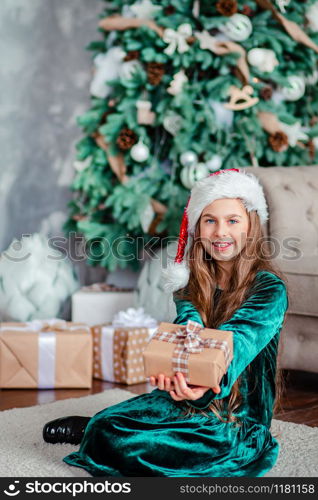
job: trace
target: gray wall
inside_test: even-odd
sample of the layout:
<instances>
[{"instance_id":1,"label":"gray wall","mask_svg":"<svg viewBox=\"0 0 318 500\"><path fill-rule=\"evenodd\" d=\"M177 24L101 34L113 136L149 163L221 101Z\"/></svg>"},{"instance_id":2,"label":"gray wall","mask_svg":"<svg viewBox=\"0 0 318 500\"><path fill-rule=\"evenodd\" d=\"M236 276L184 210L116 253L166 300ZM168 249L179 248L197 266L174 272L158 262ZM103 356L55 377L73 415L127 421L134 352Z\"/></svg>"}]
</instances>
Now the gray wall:
<instances>
[{"instance_id":1,"label":"gray wall","mask_svg":"<svg viewBox=\"0 0 318 500\"><path fill-rule=\"evenodd\" d=\"M74 175L75 143L83 136L75 118L89 107L89 85L92 74L92 54L84 48L90 41L101 38L97 31L98 14L103 10L102 0L0 0L0 31L1 35L0 54L0 80L1 84L0 101L0 210L1 214L0 237L0 251L5 250L14 237L18 238L22 235L41 231L50 236L61 235L61 227L66 217L68 200L72 197L69 188ZM94 269L81 265L79 272L82 282L87 283L106 278L101 269ZM136 273L121 271L108 276L106 281L129 286L136 281Z\"/></svg>"}]
</instances>

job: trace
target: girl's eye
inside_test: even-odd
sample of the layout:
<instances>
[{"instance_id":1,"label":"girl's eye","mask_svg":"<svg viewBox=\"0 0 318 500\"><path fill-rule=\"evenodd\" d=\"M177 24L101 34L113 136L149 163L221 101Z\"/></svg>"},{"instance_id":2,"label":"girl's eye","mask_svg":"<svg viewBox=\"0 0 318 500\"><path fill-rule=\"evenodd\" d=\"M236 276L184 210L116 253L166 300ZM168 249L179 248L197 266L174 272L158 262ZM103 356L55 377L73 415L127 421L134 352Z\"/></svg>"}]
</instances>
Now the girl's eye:
<instances>
[{"instance_id":1,"label":"girl's eye","mask_svg":"<svg viewBox=\"0 0 318 500\"><path fill-rule=\"evenodd\" d=\"M238 223L238 221L234 219L229 220L230 223ZM206 222L212 221L215 222L215 220L213 219L207 219Z\"/></svg>"}]
</instances>

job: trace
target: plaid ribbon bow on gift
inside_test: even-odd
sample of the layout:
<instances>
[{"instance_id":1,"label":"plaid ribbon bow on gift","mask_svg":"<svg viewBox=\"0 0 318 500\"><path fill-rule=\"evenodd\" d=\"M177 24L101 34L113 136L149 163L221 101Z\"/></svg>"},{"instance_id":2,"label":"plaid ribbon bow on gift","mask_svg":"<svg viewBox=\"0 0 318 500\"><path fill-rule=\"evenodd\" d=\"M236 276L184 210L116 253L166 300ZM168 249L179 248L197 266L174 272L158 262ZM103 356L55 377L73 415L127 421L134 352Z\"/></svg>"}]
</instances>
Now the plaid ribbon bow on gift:
<instances>
[{"instance_id":1,"label":"plaid ribbon bow on gift","mask_svg":"<svg viewBox=\"0 0 318 500\"><path fill-rule=\"evenodd\" d=\"M187 325L182 325L176 332L156 332L153 337L154 339L177 344L173 352L172 365L174 373L178 372L182 372L188 384L190 381L188 363L189 355L199 353L205 348L217 348L223 350L225 361L225 368L227 371L230 361L230 351L228 343L226 340L222 341L211 338L203 339L200 334L203 329L200 323L188 319Z\"/></svg>"}]
</instances>

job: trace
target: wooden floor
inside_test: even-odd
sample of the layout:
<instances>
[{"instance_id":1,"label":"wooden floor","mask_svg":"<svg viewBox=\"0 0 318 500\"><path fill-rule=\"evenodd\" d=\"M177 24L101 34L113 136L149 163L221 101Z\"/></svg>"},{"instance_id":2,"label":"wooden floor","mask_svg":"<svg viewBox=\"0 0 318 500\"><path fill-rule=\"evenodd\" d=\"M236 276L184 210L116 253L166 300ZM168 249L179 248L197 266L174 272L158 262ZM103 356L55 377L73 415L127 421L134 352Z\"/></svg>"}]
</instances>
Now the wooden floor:
<instances>
[{"instance_id":1,"label":"wooden floor","mask_svg":"<svg viewBox=\"0 0 318 500\"><path fill-rule=\"evenodd\" d=\"M299 371L292 371L284 370L284 377L286 387L282 401L282 411L274 416L274 418L285 421L304 424L314 427L318 426L318 373L314 373ZM21 389L10 390L6 389L0 390L0 410L5 410L15 408L19 408L48 403L59 400L77 397L81 397L101 392L107 389L116 388L121 388L132 392L136 394L141 394L147 392L151 392L154 388L148 383L139 384L130 386L94 380L92 389L88 390L66 390L62 389L58 390L43 390Z\"/></svg>"}]
</instances>

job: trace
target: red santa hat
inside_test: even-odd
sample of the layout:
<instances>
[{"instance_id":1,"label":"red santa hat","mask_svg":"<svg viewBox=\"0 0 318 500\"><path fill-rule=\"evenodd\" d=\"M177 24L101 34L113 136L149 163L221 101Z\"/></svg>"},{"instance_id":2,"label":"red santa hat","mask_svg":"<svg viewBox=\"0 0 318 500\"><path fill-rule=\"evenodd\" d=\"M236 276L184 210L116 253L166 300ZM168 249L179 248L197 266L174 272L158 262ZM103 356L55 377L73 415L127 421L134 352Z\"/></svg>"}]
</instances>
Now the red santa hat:
<instances>
[{"instance_id":1,"label":"red santa hat","mask_svg":"<svg viewBox=\"0 0 318 500\"><path fill-rule=\"evenodd\" d=\"M268 220L268 210L263 189L256 176L241 169L232 168L215 172L197 182L192 189L191 193L184 211L180 229L177 252L173 263L169 263L166 269L162 270L163 283L163 287L166 292L173 292L187 285L189 278L189 268L187 258L187 253L193 240L196 223L199 219L204 208L215 200L226 198L240 198L248 212L255 210L259 216L262 225Z\"/></svg>"}]
</instances>

